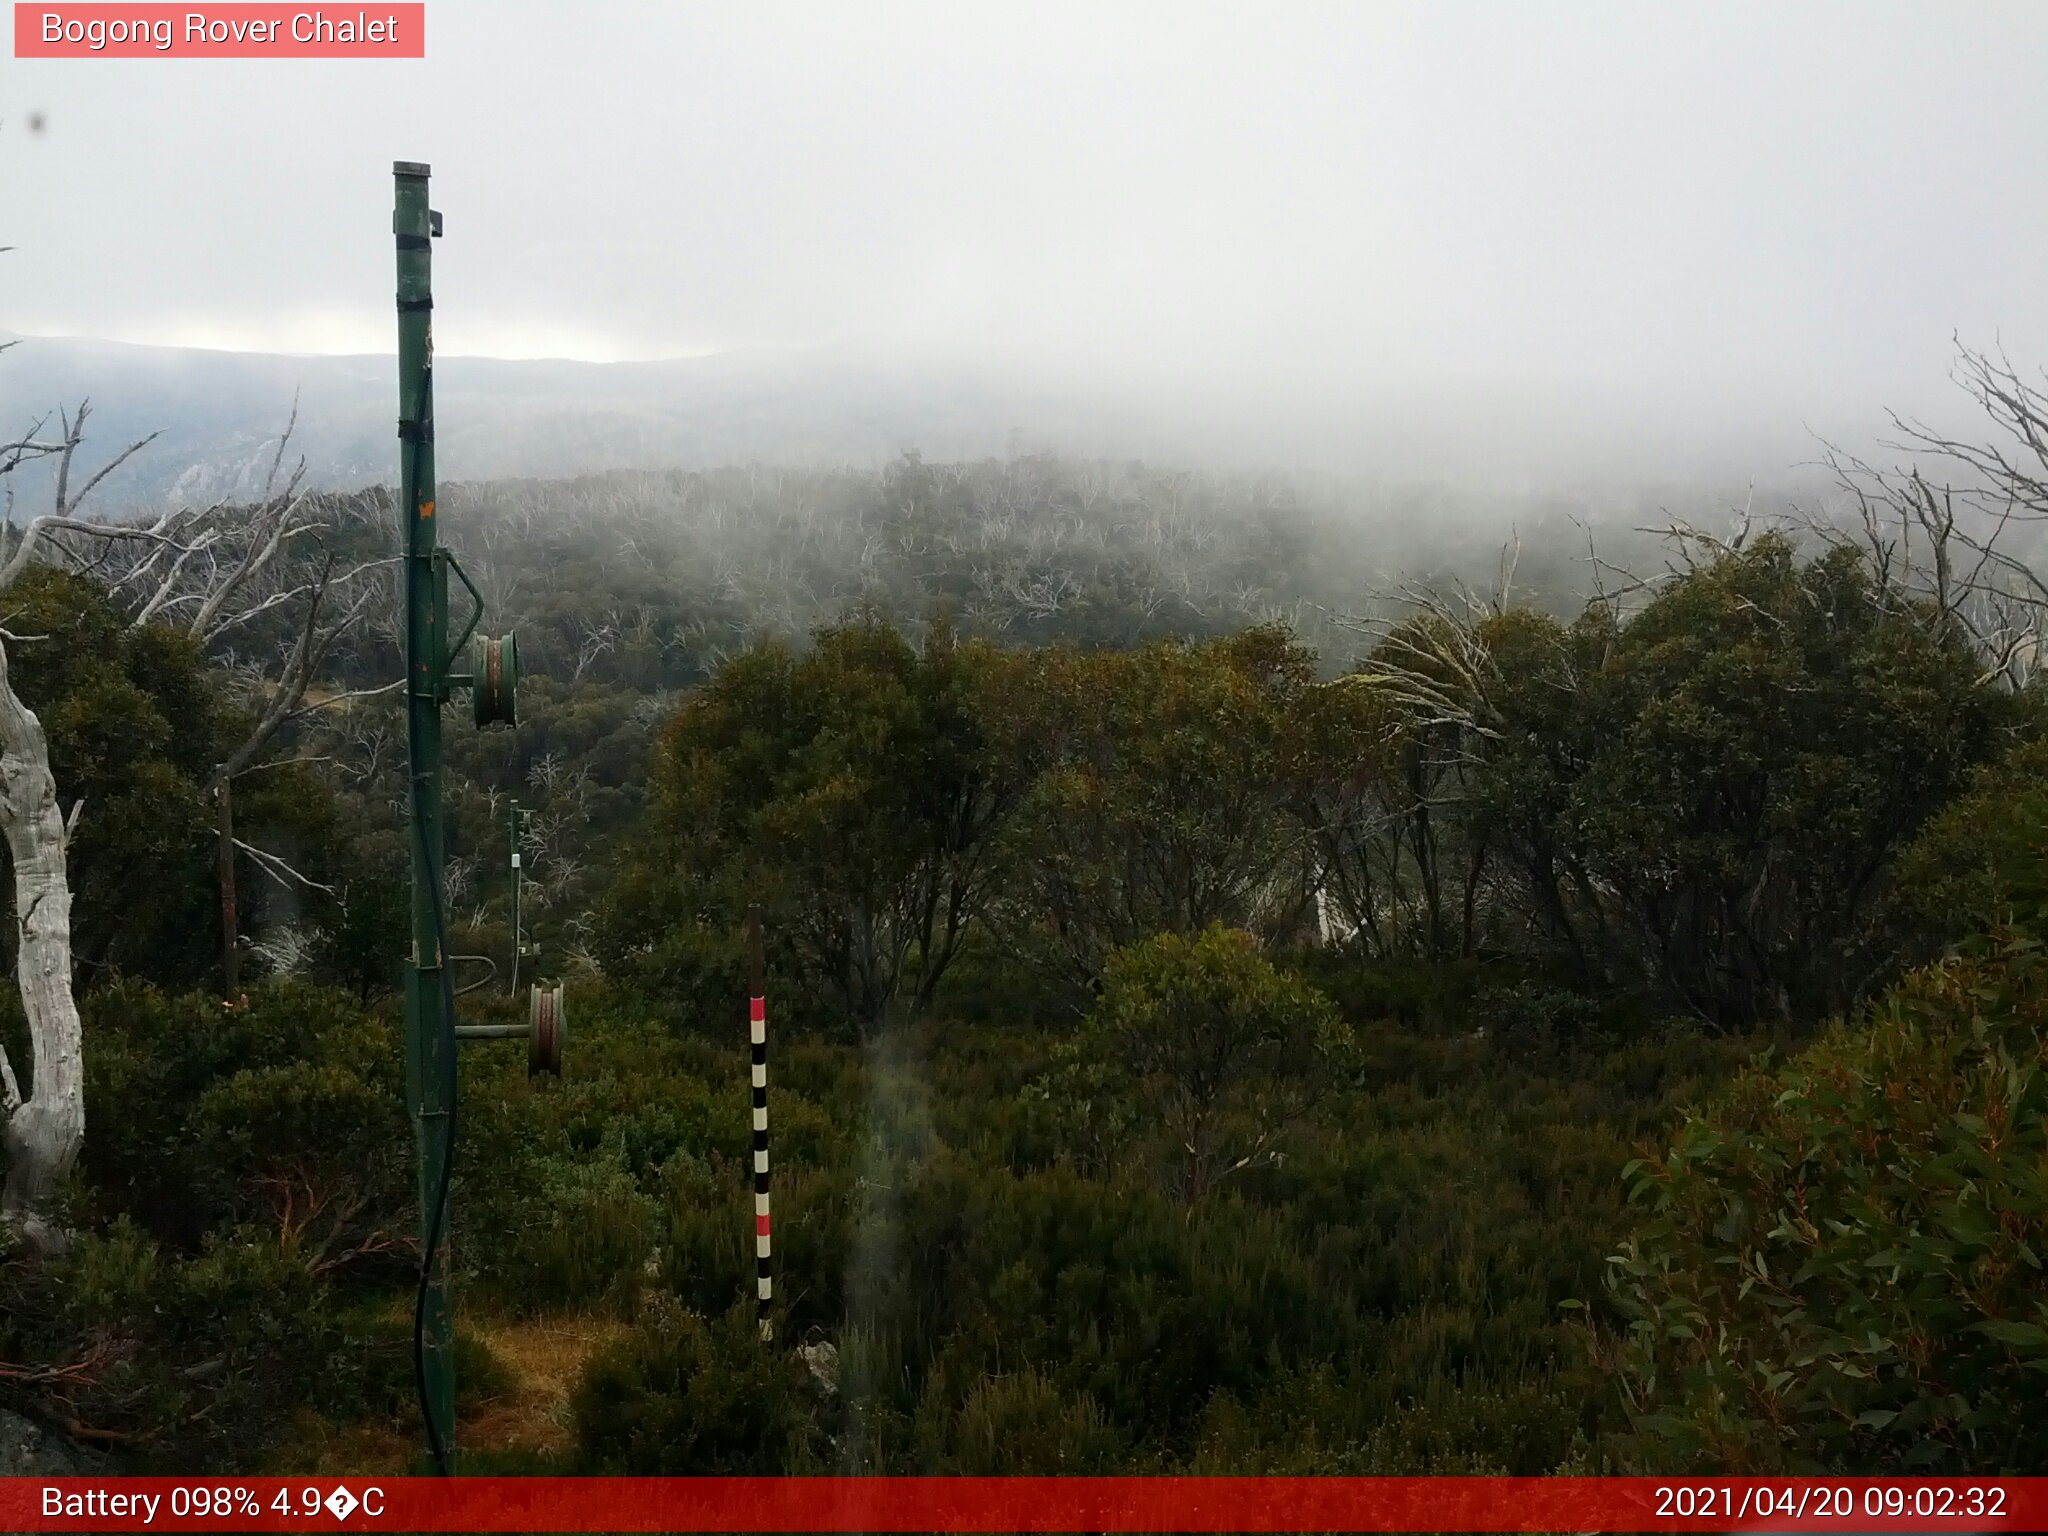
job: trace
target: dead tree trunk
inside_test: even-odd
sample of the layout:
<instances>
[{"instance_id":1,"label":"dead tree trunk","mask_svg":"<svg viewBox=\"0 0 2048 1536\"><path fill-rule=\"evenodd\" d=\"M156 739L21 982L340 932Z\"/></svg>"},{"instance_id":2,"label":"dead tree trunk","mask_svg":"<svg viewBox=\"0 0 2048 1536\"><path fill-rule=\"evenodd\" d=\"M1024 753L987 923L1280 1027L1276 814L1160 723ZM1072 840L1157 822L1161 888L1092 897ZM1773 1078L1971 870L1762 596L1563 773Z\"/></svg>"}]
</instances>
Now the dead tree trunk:
<instances>
[{"instance_id":1,"label":"dead tree trunk","mask_svg":"<svg viewBox=\"0 0 2048 1536\"><path fill-rule=\"evenodd\" d=\"M25 1096L4 1054L0 1054L8 1171L0 1197L0 1222L45 1245L56 1238L38 1214L74 1164L84 1139L84 1115L80 1020L72 990L70 899L66 863L66 835L41 723L16 695L7 676L4 646L0 646L0 821L13 863L18 934L17 981L29 1032L31 1084Z\"/></svg>"},{"instance_id":2,"label":"dead tree trunk","mask_svg":"<svg viewBox=\"0 0 2048 1536\"><path fill-rule=\"evenodd\" d=\"M18 988L28 1028L28 1091L24 1093L11 1063L0 1049L0 1139L9 1161L0 1192L0 1223L48 1249L63 1241L43 1211L78 1158L85 1131L80 1016L73 993L67 822L60 816L44 727L11 687L3 643L16 639L0 629L0 834L5 836L14 871ZM270 495L291 430L281 440L261 506L243 524L243 554L225 573L211 560L202 571L190 568L193 556L214 550L226 534L214 521L222 507L172 509L149 523L88 520L79 516L80 503L156 434L132 442L72 492L72 472L90 410L83 401L74 413L59 412L60 434L45 439L41 421L14 443L0 442L0 481L26 462L50 457L56 464L53 510L16 531L10 517L0 521L0 591L16 582L52 540L88 540L142 551L110 584L111 592L131 591L138 606L132 621L140 625L189 600L200 608L191 632L203 642L218 638L225 628L311 591L314 611L329 582L330 564L314 583L244 597L239 611L226 613L229 596L270 572L287 541L308 528L295 470L282 495ZM312 617L293 655L303 667L316 664L337 630L314 647Z\"/></svg>"}]
</instances>

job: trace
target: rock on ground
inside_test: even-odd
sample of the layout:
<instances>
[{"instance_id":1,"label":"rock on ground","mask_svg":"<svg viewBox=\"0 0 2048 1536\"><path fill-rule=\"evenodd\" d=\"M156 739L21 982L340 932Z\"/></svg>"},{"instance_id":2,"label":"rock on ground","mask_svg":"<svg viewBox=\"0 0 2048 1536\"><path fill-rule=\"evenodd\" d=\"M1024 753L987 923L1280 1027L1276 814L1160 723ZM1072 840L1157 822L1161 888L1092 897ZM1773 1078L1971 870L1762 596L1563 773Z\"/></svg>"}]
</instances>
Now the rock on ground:
<instances>
[{"instance_id":1,"label":"rock on ground","mask_svg":"<svg viewBox=\"0 0 2048 1536\"><path fill-rule=\"evenodd\" d=\"M0 1477L58 1477L79 1475L85 1470L75 1450L68 1441L45 1430L27 1418L0 1409Z\"/></svg>"}]
</instances>

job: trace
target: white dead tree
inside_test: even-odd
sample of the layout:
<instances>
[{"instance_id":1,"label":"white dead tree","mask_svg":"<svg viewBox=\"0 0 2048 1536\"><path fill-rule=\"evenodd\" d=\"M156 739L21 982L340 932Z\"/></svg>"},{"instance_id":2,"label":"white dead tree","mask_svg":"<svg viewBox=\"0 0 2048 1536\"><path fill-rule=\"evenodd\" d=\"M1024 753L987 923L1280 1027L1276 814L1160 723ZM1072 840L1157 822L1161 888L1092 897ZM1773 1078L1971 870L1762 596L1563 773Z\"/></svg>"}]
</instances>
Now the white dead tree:
<instances>
[{"instance_id":1,"label":"white dead tree","mask_svg":"<svg viewBox=\"0 0 2048 1536\"><path fill-rule=\"evenodd\" d=\"M252 511L215 506L174 508L153 518L126 522L82 515L82 505L110 474L152 439L131 442L74 490L90 403L58 416L54 434L45 418L14 442L0 443L0 481L5 481L5 522L0 524L0 593L39 563L66 564L99 577L135 623L169 623L216 647L229 633L287 605L303 604L304 621L250 733L215 772L218 786L252 764L283 727L307 711L306 693L335 639L363 613L369 597L362 594L333 621L321 619L323 600L362 572L336 573L331 559L289 578L282 556L296 538L317 530L294 475L277 490L282 444L263 501ZM13 689L5 646L34 641L0 628L0 832L6 839L13 870L17 983L28 1028L27 1083L0 1049L0 1096L8 1170L0 1195L0 1223L42 1246L60 1238L45 1218L49 1199L76 1161L85 1133L80 1019L74 992L67 842L84 806L62 813L42 722ZM54 462L53 508L15 529L12 473L43 459ZM293 874L280 860L236 842L276 879Z\"/></svg>"},{"instance_id":2,"label":"white dead tree","mask_svg":"<svg viewBox=\"0 0 2048 1536\"><path fill-rule=\"evenodd\" d=\"M589 668L602 657L613 652L619 643L621 625L615 610L595 619L577 618L569 625L577 640L577 653L571 682L581 682Z\"/></svg>"},{"instance_id":3,"label":"white dead tree","mask_svg":"<svg viewBox=\"0 0 2048 1536\"><path fill-rule=\"evenodd\" d=\"M1855 511L1850 521L1812 515L1802 520L1807 530L1826 541L1860 546L1883 598L1908 603L1928 622L1963 634L1984 663L1983 681L2022 690L2037 676L2048 628L2048 374L2030 379L2004 357L1960 347L1953 377L1989 423L1987 437L1973 442L1894 416L1894 436L1884 446L1908 456L1900 468L1881 468L1831 446L1825 459Z\"/></svg>"},{"instance_id":4,"label":"white dead tree","mask_svg":"<svg viewBox=\"0 0 2048 1536\"><path fill-rule=\"evenodd\" d=\"M74 803L68 820L61 811L43 724L15 692L7 666L7 646L31 640L0 629L0 833L6 840L13 870L17 984L29 1033L28 1086L0 1048L0 1111L4 1111L5 1183L0 1188L0 1223L39 1246L53 1245L59 1236L43 1219L47 1203L76 1160L85 1131L80 1019L73 990L71 903L65 845L82 807ZM176 543L182 514L169 512L150 523L119 524L86 520L79 506L114 469L145 445L147 438L131 443L73 493L70 480L90 407L82 402L75 413L59 415L59 432L47 434L47 417L15 442L0 444L0 476L9 476L26 464L53 457L57 462L53 509L14 529L12 482L7 483L0 549L0 593L12 587L40 557L85 559L82 546L119 541L162 547Z\"/></svg>"},{"instance_id":5,"label":"white dead tree","mask_svg":"<svg viewBox=\"0 0 2048 1536\"><path fill-rule=\"evenodd\" d=\"M1839 495L1835 506L1799 508L1764 517L1745 504L1725 534L1680 521L1637 531L1664 537L1675 551L1663 573L1641 578L1596 558L1594 568L1628 577L1632 594L1651 591L1662 581L1739 552L1759 519L1824 547L1855 549L1872 582L1874 600L1936 632L1961 638L1982 662L1981 683L2021 690L2036 678L2048 639L2048 395L2048 374L2028 378L2005 357L1961 347L1952 378L1978 408L1989 427L1983 439L1962 438L1895 415L1883 448L1901 456L1891 467L1828 444L1821 463L1833 473Z\"/></svg>"}]
</instances>

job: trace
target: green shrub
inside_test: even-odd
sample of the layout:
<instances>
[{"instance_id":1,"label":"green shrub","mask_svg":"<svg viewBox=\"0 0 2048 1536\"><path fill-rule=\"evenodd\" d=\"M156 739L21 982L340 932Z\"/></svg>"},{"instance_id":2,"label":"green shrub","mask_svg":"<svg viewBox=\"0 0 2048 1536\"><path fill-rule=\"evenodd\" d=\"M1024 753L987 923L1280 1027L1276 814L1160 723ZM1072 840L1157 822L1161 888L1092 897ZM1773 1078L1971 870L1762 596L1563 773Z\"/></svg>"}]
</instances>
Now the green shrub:
<instances>
[{"instance_id":1,"label":"green shrub","mask_svg":"<svg viewBox=\"0 0 2048 1536\"><path fill-rule=\"evenodd\" d=\"M1541 1380L1494 1386L1442 1377L1409 1383L1409 1394L1392 1404L1382 1401L1369 1372L1318 1365L1284 1374L1248 1404L1233 1393L1219 1392L1205 1404L1185 1471L1199 1475L1534 1476L1590 1472L1590 1447L1581 1427L1583 1397Z\"/></svg>"},{"instance_id":2,"label":"green shrub","mask_svg":"<svg viewBox=\"0 0 2048 1536\"><path fill-rule=\"evenodd\" d=\"M656 1240L658 1208L641 1190L615 1149L604 1155L526 1160L516 1172L525 1180L517 1225L493 1230L478 1259L480 1273L493 1297L522 1315L550 1308L595 1306L618 1313L630 1313Z\"/></svg>"},{"instance_id":3,"label":"green shrub","mask_svg":"<svg viewBox=\"0 0 2048 1536\"><path fill-rule=\"evenodd\" d=\"M1448 960L1434 963L1397 959L1362 960L1345 949L1310 950L1299 957L1304 975L1338 1004L1347 1018L1364 1021L1386 1020L1431 1033L1473 1028L1476 999L1488 979L1488 969L1471 960Z\"/></svg>"},{"instance_id":4,"label":"green shrub","mask_svg":"<svg viewBox=\"0 0 2048 1536\"><path fill-rule=\"evenodd\" d=\"M1838 1027L1799 1059L1746 1073L1704 1112L1688 1118L1672 1150L1632 1170L1646 1220L1615 1260L1611 1283L1630 1325L1622 1360L1641 1462L1657 1468L1946 1473L2033 1469L2048 1461L2048 1304L2042 1300L2042 1258L2048 1243L2048 964L2036 942L2016 938L1984 954L1956 957L1908 976L1855 1031Z\"/></svg>"},{"instance_id":5,"label":"green shrub","mask_svg":"<svg viewBox=\"0 0 2048 1536\"><path fill-rule=\"evenodd\" d=\"M300 1252L317 1271L392 1250L390 1231L404 1217L412 1197L409 1138L401 1105L387 1086L369 1083L346 1066L303 1061L246 1070L212 1084L196 1101L189 1127L196 1174L218 1190L210 1204L233 1220L256 1221L275 1230L285 1251Z\"/></svg>"},{"instance_id":6,"label":"green shrub","mask_svg":"<svg viewBox=\"0 0 2048 1536\"><path fill-rule=\"evenodd\" d=\"M169 994L142 983L123 982L89 993L82 1002L86 1089L91 1125L81 1159L93 1211L102 1216L128 1215L162 1239L190 1249L222 1224L281 1217L283 1185L300 1184L293 1220L305 1214L304 1174L314 1177L313 1198L357 1205L353 1221L368 1231L391 1219L408 1192L409 1177L401 1165L411 1143L403 1118L401 1049L396 1031L337 991L283 981L253 989L245 1006L228 1007L205 994Z\"/></svg>"},{"instance_id":7,"label":"green shrub","mask_svg":"<svg viewBox=\"0 0 2048 1536\"><path fill-rule=\"evenodd\" d=\"M2048 901L2048 751L2048 741L2027 741L1978 773L1969 791L1932 820L1900 859L1891 900L1893 914L1920 943L1946 944L2041 914Z\"/></svg>"},{"instance_id":8,"label":"green shrub","mask_svg":"<svg viewBox=\"0 0 2048 1536\"><path fill-rule=\"evenodd\" d=\"M1332 1089L1348 1083L1356 1055L1351 1033L1324 994L1263 958L1251 934L1214 925L1192 940L1170 932L1114 952L1107 962L1102 995L1056 1069L1030 1095L1069 1123L1069 1134L1099 1160L1140 1128L1156 1129L1172 1170L1168 1178L1185 1200L1200 1200L1224 1178L1273 1159L1287 1130Z\"/></svg>"},{"instance_id":9,"label":"green shrub","mask_svg":"<svg viewBox=\"0 0 2048 1536\"><path fill-rule=\"evenodd\" d=\"M1130 1450L1093 1397L1085 1393L1067 1394L1029 1367L1019 1373L988 1377L975 1384L959 1407L943 1415L942 1466L948 1474L979 1476L1065 1475L1106 1475L1124 1468Z\"/></svg>"},{"instance_id":10,"label":"green shrub","mask_svg":"<svg viewBox=\"0 0 2048 1536\"><path fill-rule=\"evenodd\" d=\"M635 1331L594 1358L574 1395L572 1408L583 1469L596 1473L643 1475L704 1474L776 1474L823 1470L824 1443L816 1418L815 1392L802 1365L786 1347L760 1341L752 1306L744 1301L713 1320L662 1297Z\"/></svg>"},{"instance_id":11,"label":"green shrub","mask_svg":"<svg viewBox=\"0 0 2048 1536\"><path fill-rule=\"evenodd\" d=\"M125 1217L98 1233L80 1233L60 1258L46 1261L19 1254L0 1257L0 1358L39 1364L52 1373L27 1400L130 1440L137 1470L246 1463L282 1431L286 1409L363 1404L366 1336L304 1254L281 1249L271 1234L252 1229L214 1234L193 1256L165 1250Z\"/></svg>"}]
</instances>

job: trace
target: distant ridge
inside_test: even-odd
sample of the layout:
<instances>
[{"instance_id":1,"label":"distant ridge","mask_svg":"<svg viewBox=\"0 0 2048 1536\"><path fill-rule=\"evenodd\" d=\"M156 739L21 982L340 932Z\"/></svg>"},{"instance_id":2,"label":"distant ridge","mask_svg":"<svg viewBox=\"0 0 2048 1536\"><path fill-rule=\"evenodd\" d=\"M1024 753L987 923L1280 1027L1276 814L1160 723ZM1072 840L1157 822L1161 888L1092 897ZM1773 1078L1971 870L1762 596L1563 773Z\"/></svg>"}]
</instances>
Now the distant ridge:
<instances>
[{"instance_id":1,"label":"distant ridge","mask_svg":"<svg viewBox=\"0 0 2048 1536\"><path fill-rule=\"evenodd\" d=\"M1054 434L1065 444L1100 437L1086 413L1025 391L966 377L938 377L808 355L762 353L623 363L442 357L437 362L438 451L445 479L568 475L612 468L692 467L738 461L865 461L915 447L932 456L977 456L1005 451L1015 432ZM0 398L10 425L91 396L94 441L103 449L158 430L158 440L122 472L123 494L134 501L231 496L257 487L297 395L300 421L293 440L314 485L348 489L388 480L395 454L393 361L376 355L283 355L150 346L88 339L28 337L0 359Z\"/></svg>"},{"instance_id":2,"label":"distant ridge","mask_svg":"<svg viewBox=\"0 0 2048 1536\"><path fill-rule=\"evenodd\" d=\"M1179 404L1099 386L1061 389L987 371L925 366L822 349L723 353L658 361L607 363L442 356L437 365L438 450L444 479L554 478L614 469L702 468L742 462L870 464L914 448L930 459L975 458L1041 448L1094 457L1136 457L1200 468L1279 468L1526 492L1577 485L1729 485L1778 480L1816 449L1803 424L1814 413L1756 398L1715 411L1566 380L1400 381L1365 398L1300 387L1279 398L1228 378L1187 384ZM300 421L294 440L312 486L347 489L389 482L396 457L391 356L270 354L142 345L82 338L26 337L0 359L0 424L10 429L90 396L95 447L104 452L154 430L161 434L105 491L133 504L232 497L256 490L297 395ZM1875 425L1876 413L1846 402L1834 419ZM32 505L42 492L31 476L17 476L17 504Z\"/></svg>"}]
</instances>

